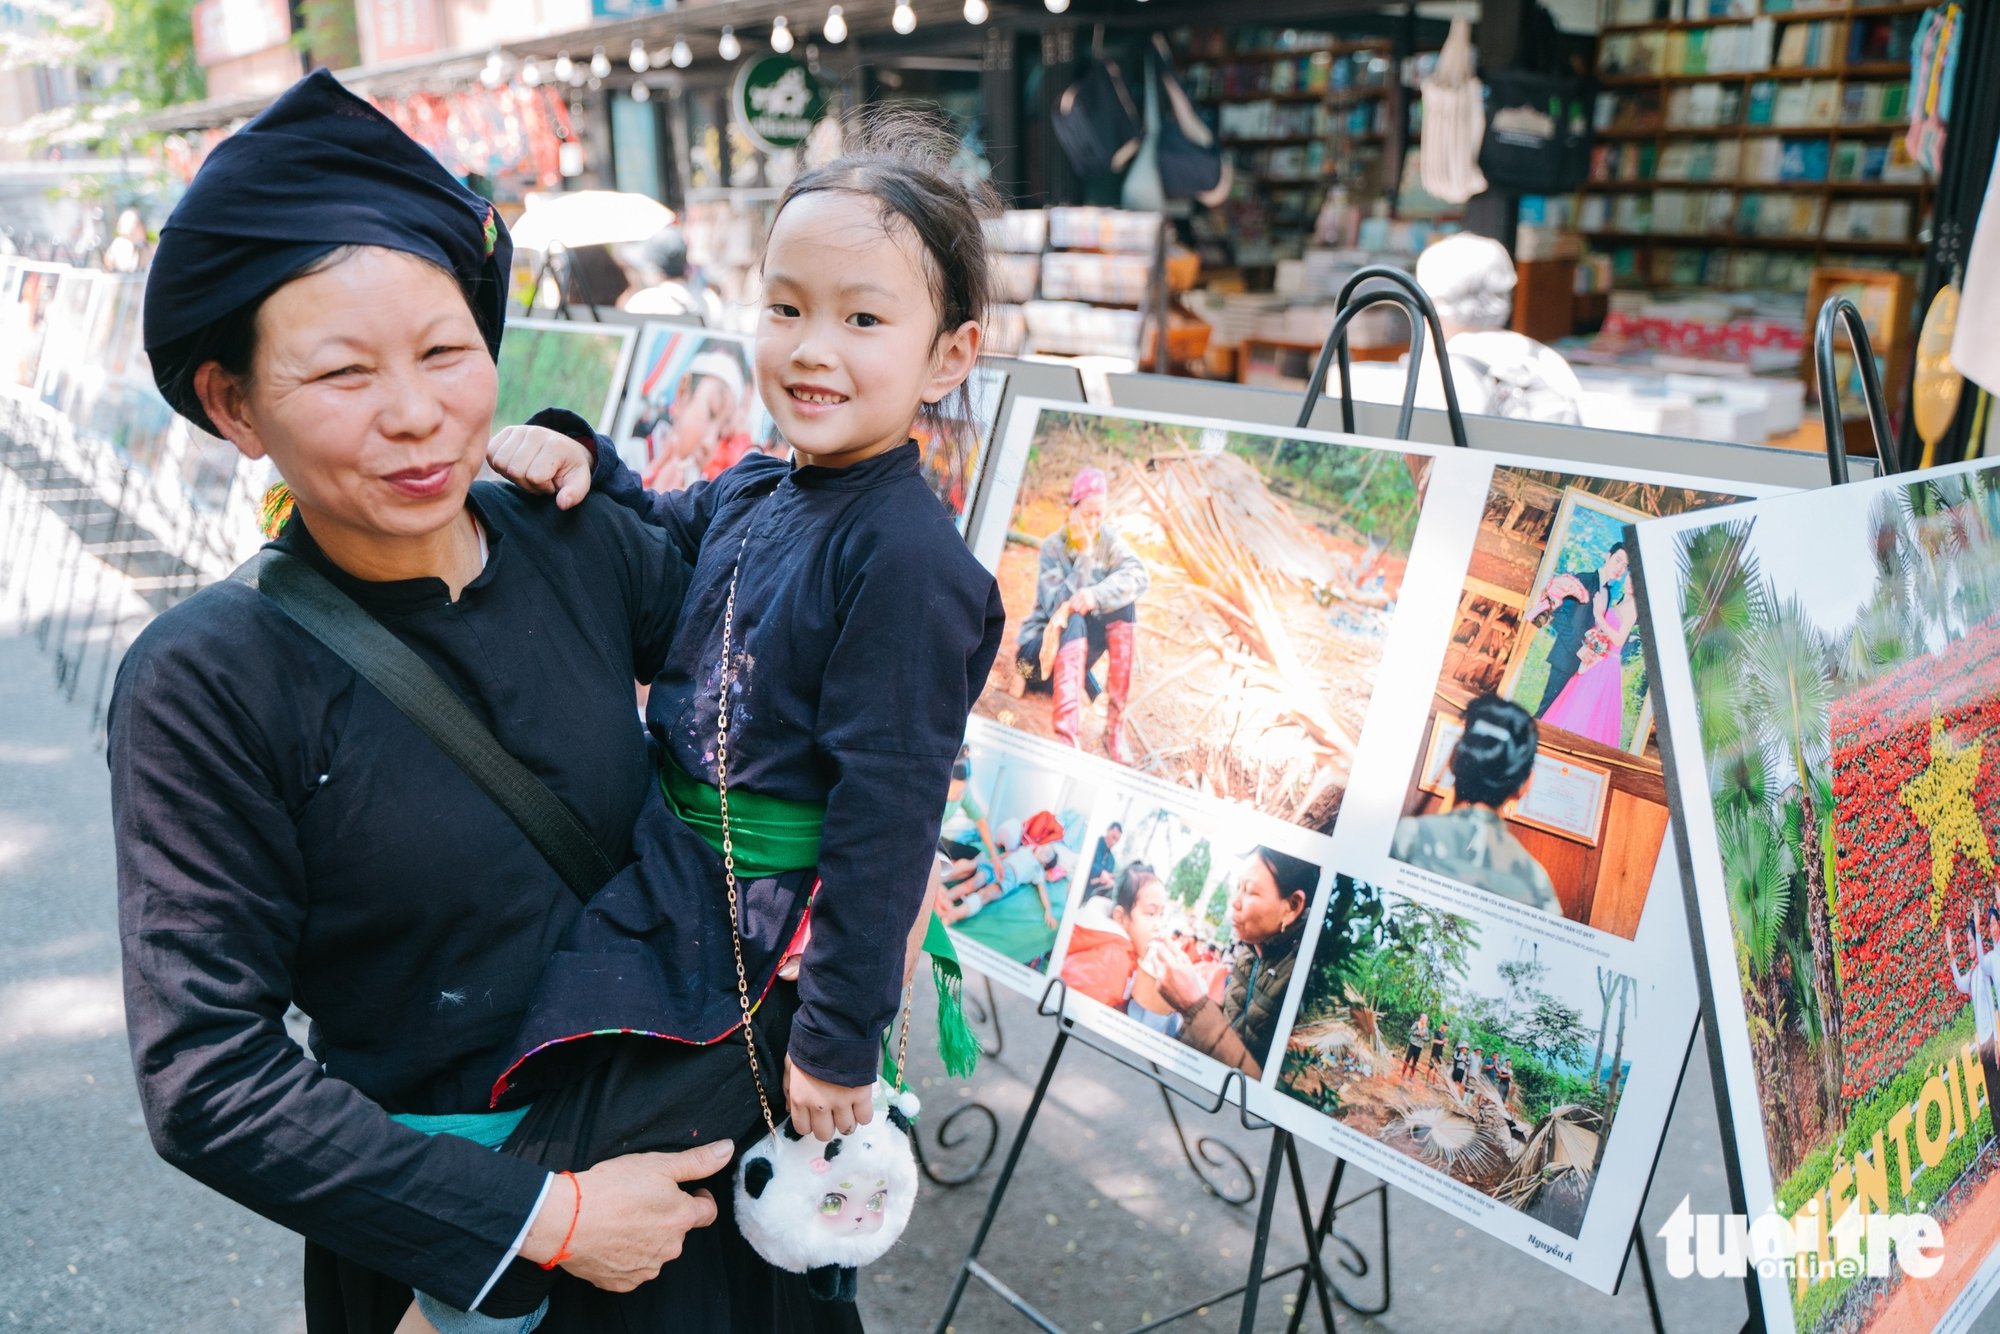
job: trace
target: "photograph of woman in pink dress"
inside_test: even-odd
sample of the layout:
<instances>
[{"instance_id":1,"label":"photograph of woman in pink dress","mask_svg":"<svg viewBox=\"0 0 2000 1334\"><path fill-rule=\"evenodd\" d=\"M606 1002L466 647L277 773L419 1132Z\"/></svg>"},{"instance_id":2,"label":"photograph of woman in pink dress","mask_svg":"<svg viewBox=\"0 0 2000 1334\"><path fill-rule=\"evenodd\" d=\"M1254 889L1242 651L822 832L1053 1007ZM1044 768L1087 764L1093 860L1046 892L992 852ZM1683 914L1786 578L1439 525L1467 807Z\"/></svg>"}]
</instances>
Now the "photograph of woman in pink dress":
<instances>
[{"instance_id":1,"label":"photograph of woman in pink dress","mask_svg":"<svg viewBox=\"0 0 2000 1334\"><path fill-rule=\"evenodd\" d=\"M1601 584L1589 602L1592 620L1579 651L1579 667L1541 713L1539 721L1611 747L1619 746L1623 730L1625 695L1622 649L1633 628L1636 614L1632 603L1629 577L1617 577Z\"/></svg>"}]
</instances>

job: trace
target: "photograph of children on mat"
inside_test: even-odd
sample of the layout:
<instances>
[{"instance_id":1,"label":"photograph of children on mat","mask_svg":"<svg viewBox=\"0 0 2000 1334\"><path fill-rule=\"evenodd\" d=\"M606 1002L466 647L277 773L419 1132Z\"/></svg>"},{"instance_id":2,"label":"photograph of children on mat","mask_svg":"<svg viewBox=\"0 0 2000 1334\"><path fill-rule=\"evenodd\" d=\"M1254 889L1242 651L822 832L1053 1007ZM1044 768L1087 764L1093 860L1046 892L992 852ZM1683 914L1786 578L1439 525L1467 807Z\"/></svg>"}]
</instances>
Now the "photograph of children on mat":
<instances>
[{"instance_id":1,"label":"photograph of children on mat","mask_svg":"<svg viewBox=\"0 0 2000 1334\"><path fill-rule=\"evenodd\" d=\"M743 337L661 324L643 326L616 429L611 433L625 462L637 472L650 490L677 490L718 475L750 452L788 454L759 398L752 379L749 342Z\"/></svg>"},{"instance_id":2,"label":"photograph of children on mat","mask_svg":"<svg viewBox=\"0 0 2000 1334\"><path fill-rule=\"evenodd\" d=\"M1419 514L1429 459L1394 452L1224 432L1206 425L1044 409L1036 426L997 571L1008 616L1007 639L976 713L1315 830L1329 829L1341 802Z\"/></svg>"},{"instance_id":3,"label":"photograph of children on mat","mask_svg":"<svg viewBox=\"0 0 2000 1334\"><path fill-rule=\"evenodd\" d=\"M1626 1048L1627 1021L1636 1008L1634 979L1602 967L1591 970L1553 966L1531 940L1337 874L1280 1069L1278 1091L1569 1236L1578 1236L1630 1065Z\"/></svg>"},{"instance_id":4,"label":"photograph of children on mat","mask_svg":"<svg viewBox=\"0 0 2000 1334\"><path fill-rule=\"evenodd\" d=\"M1392 855L1408 864L1630 940L1638 928L1667 826L1668 805L1639 630L1638 603L1625 535L1628 522L1726 503L1734 497L1659 484L1502 467L1495 470Z\"/></svg>"},{"instance_id":5,"label":"photograph of children on mat","mask_svg":"<svg viewBox=\"0 0 2000 1334\"><path fill-rule=\"evenodd\" d=\"M1131 796L1106 802L1115 815L1095 842L1088 874L1080 885L1059 974L1072 995L1092 999L1257 1080L1265 1066L1321 867L1273 848L1243 843L1216 826L1200 829L1179 813Z\"/></svg>"},{"instance_id":6,"label":"photograph of children on mat","mask_svg":"<svg viewBox=\"0 0 2000 1334\"><path fill-rule=\"evenodd\" d=\"M1095 786L1052 766L975 737L962 747L953 770L938 847L941 882L937 907L939 918L959 937L1016 964L1041 972L1054 946L1073 878L1080 873L1085 825L1095 794Z\"/></svg>"}]
</instances>

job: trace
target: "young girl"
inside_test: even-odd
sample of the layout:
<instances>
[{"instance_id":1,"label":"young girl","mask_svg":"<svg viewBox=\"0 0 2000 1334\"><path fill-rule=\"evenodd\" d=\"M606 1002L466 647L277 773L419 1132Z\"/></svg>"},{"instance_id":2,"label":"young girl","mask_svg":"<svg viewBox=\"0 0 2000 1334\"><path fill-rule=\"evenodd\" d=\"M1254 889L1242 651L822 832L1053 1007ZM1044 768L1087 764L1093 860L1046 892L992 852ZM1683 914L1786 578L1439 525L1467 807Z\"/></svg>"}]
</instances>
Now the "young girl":
<instances>
[{"instance_id":1,"label":"young girl","mask_svg":"<svg viewBox=\"0 0 2000 1334\"><path fill-rule=\"evenodd\" d=\"M1152 868L1143 862L1133 862L1118 875L1113 895L1089 897L1080 908L1061 972L1062 981L1074 993L1090 997L1114 1009L1123 1009L1131 992L1139 960L1162 930L1167 906L1166 888Z\"/></svg>"},{"instance_id":2,"label":"young girl","mask_svg":"<svg viewBox=\"0 0 2000 1334\"><path fill-rule=\"evenodd\" d=\"M647 703L647 723L661 753L660 795L634 832L640 860L599 890L547 966L495 1104L537 1098L508 1149L566 1169L607 1154L727 1136L744 1145L764 1134L761 1104L783 1054L782 1093L795 1130L828 1140L869 1122L884 1035L901 1008L907 938L925 900L946 797L969 709L995 659L1005 618L994 578L973 558L923 477L910 426L921 417L939 431L971 414L951 407L978 354L988 279L979 208L961 185L926 161L906 122L894 125L895 149L870 149L800 175L780 199L762 269L766 297L755 342L756 384L796 462L751 455L718 479L667 494L647 494L607 442L565 412L536 417L577 437L537 430L502 432L488 453L497 471L570 507L592 486L668 530L693 568L681 620ZM543 1207L589 1209L560 1179ZM802 955L795 992L779 976L781 962ZM741 1037L754 1006L753 1063ZM729 1228L726 1184L713 1193ZM677 1314L671 1328L712 1327Z\"/></svg>"}]
</instances>

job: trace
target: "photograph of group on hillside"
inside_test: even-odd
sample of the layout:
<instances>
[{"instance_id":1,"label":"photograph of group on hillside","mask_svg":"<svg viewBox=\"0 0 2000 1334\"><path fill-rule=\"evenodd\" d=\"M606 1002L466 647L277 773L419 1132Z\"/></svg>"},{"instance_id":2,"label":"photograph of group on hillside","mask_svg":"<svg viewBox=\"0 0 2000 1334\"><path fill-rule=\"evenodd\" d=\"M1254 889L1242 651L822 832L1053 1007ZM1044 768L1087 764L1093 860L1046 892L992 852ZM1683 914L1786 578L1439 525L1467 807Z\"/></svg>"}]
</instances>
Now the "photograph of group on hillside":
<instances>
[{"instance_id":1,"label":"photograph of group on hillside","mask_svg":"<svg viewBox=\"0 0 2000 1334\"><path fill-rule=\"evenodd\" d=\"M1638 996L1634 979L1601 966L1589 971L1549 963L1536 942L1338 874L1326 903L1295 1020L1286 1040L1277 1088L1295 1100L1566 1235L1578 1237L1631 1064L1625 1041Z\"/></svg>"},{"instance_id":2,"label":"photograph of group on hillside","mask_svg":"<svg viewBox=\"0 0 2000 1334\"><path fill-rule=\"evenodd\" d=\"M1629 940L1637 931L1669 816L1625 526L1631 522L1727 502L1733 497L1662 484L1503 467L1495 468L1419 757L1391 854L1413 866Z\"/></svg>"},{"instance_id":3,"label":"photograph of group on hillside","mask_svg":"<svg viewBox=\"0 0 2000 1334\"><path fill-rule=\"evenodd\" d=\"M996 562L1008 623L1001 656L976 712L1022 732L1093 752L1158 777L1318 831L1329 829L1343 797L1422 504L1429 459L1392 451L1230 432L1208 425L1049 409L1041 412Z\"/></svg>"},{"instance_id":4,"label":"photograph of group on hillside","mask_svg":"<svg viewBox=\"0 0 2000 1334\"><path fill-rule=\"evenodd\" d=\"M1201 822L1141 797L1113 793L1101 808L1108 817L1071 906L1070 933L1060 958L1060 976L1070 996L1089 999L1256 1080L1266 1065L1322 868L1310 860L1231 835L1223 822Z\"/></svg>"},{"instance_id":5,"label":"photograph of group on hillside","mask_svg":"<svg viewBox=\"0 0 2000 1334\"><path fill-rule=\"evenodd\" d=\"M1995 1064L1996 1014L2000 1014L2000 880L1993 855L2000 830L2000 471L1990 467L1908 484L1889 480L1768 501L1719 521L1666 534L1654 599L1678 607L1675 667L1685 665L1703 762L1698 769L1718 863L1694 866L1714 985L1740 994L1744 1024L1724 1053L1732 1094L1757 1109L1763 1144L1745 1151L1745 1172L1767 1176L1777 1210L1835 1224L1852 1210L1928 1214L1943 1226L1942 1271L1917 1283L1892 1264L1882 1275L1813 1272L1788 1285L1800 1331L1933 1329L2000 1243L2000 1067Z\"/></svg>"}]
</instances>

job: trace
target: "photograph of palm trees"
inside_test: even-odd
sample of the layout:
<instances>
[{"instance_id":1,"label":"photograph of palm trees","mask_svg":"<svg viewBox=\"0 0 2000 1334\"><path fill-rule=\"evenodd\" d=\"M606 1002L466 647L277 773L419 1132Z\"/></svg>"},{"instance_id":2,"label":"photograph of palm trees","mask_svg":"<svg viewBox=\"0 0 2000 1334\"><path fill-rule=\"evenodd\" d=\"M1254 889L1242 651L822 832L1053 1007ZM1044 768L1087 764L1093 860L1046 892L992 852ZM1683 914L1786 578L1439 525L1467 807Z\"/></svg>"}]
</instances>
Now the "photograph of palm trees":
<instances>
[{"instance_id":1,"label":"photograph of palm trees","mask_svg":"<svg viewBox=\"0 0 2000 1334\"><path fill-rule=\"evenodd\" d=\"M1279 1092L1572 1238L1579 1235L1630 1066L1626 1041L1639 990L1632 978L1600 965L1594 972L1550 962L1538 942L1340 875L1329 897L1277 1083Z\"/></svg>"},{"instance_id":2,"label":"photograph of palm trees","mask_svg":"<svg viewBox=\"0 0 2000 1334\"><path fill-rule=\"evenodd\" d=\"M1805 1331L1929 1329L1968 1318L1983 1304L2000 1268L2000 1175L1995 1175L2000 1074L1993 1057L2000 976L2000 883L1992 851L2000 819L2000 471L1988 466L1849 486L1742 506L1667 530L1640 529L1661 669L1676 681L1668 703L1708 980L1717 1010L1748 1203L1836 1228L1847 1215L1926 1213L1943 1225L1943 1270L1923 1282L1811 1263L1766 1290L1767 1319Z\"/></svg>"}]
</instances>

